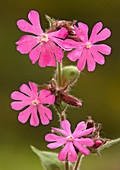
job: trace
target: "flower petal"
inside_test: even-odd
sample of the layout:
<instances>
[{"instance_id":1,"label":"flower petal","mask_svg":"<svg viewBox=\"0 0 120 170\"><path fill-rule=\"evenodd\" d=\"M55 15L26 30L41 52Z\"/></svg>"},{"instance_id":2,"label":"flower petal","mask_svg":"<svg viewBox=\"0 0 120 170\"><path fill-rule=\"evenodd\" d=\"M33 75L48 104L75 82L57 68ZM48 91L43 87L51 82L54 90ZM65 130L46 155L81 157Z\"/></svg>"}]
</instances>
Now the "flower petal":
<instances>
[{"instance_id":1,"label":"flower petal","mask_svg":"<svg viewBox=\"0 0 120 170\"><path fill-rule=\"evenodd\" d=\"M63 38L63 39L67 37L68 33L67 29L63 27L60 29L60 30L49 33L47 34L50 36L56 37L59 38Z\"/></svg>"},{"instance_id":2,"label":"flower petal","mask_svg":"<svg viewBox=\"0 0 120 170\"><path fill-rule=\"evenodd\" d=\"M90 147L94 145L94 141L92 139L88 138L83 138L81 139L73 139L76 141L81 145L82 143L82 145L86 145L86 146Z\"/></svg>"},{"instance_id":3,"label":"flower petal","mask_svg":"<svg viewBox=\"0 0 120 170\"><path fill-rule=\"evenodd\" d=\"M32 92L28 86L26 84L22 84L20 88L20 91L31 97L32 95L33 97Z\"/></svg>"},{"instance_id":4,"label":"flower petal","mask_svg":"<svg viewBox=\"0 0 120 170\"><path fill-rule=\"evenodd\" d=\"M33 51L30 51L29 56L29 57L32 62L32 64L35 64L38 59L39 59L41 51L41 44L38 45L38 46L31 50Z\"/></svg>"},{"instance_id":5,"label":"flower petal","mask_svg":"<svg viewBox=\"0 0 120 170\"><path fill-rule=\"evenodd\" d=\"M66 131L63 130L58 128L51 127L51 129L64 135L64 136L68 136Z\"/></svg>"},{"instance_id":6,"label":"flower petal","mask_svg":"<svg viewBox=\"0 0 120 170\"><path fill-rule=\"evenodd\" d=\"M18 120L22 123L26 123L29 117L32 112L32 107L30 105L28 108L23 111L19 113Z\"/></svg>"},{"instance_id":7,"label":"flower petal","mask_svg":"<svg viewBox=\"0 0 120 170\"><path fill-rule=\"evenodd\" d=\"M38 35L43 33L43 29L42 31L40 24L40 20L38 12L37 12L33 10L31 10L28 15L28 17L30 21L33 25L36 31L37 35Z\"/></svg>"},{"instance_id":8,"label":"flower petal","mask_svg":"<svg viewBox=\"0 0 120 170\"><path fill-rule=\"evenodd\" d=\"M20 110L24 108L25 106L30 105L30 102L23 101L21 102L12 102L11 105L12 109L16 110Z\"/></svg>"},{"instance_id":9,"label":"flower petal","mask_svg":"<svg viewBox=\"0 0 120 170\"><path fill-rule=\"evenodd\" d=\"M73 137L75 138L77 134L78 133L84 129L86 129L87 126L86 125L84 121L83 121L79 123L78 124L74 132L73 133Z\"/></svg>"},{"instance_id":10,"label":"flower petal","mask_svg":"<svg viewBox=\"0 0 120 170\"><path fill-rule=\"evenodd\" d=\"M105 40L109 37L110 37L111 33L111 32L108 28L104 28L99 34L95 36L94 40L91 42L94 43Z\"/></svg>"},{"instance_id":11,"label":"flower petal","mask_svg":"<svg viewBox=\"0 0 120 170\"><path fill-rule=\"evenodd\" d=\"M37 31L34 26L33 26L24 20L22 19L20 20L18 20L17 23L18 28L23 31L26 32L32 33L36 35L39 35L38 29Z\"/></svg>"},{"instance_id":12,"label":"flower petal","mask_svg":"<svg viewBox=\"0 0 120 170\"><path fill-rule=\"evenodd\" d=\"M16 41L17 46L18 44L17 49L20 53L25 54L29 53L32 49L34 47L39 43L38 40L39 39L35 37L30 35L24 35L24 37L23 35L17 43Z\"/></svg>"},{"instance_id":13,"label":"flower petal","mask_svg":"<svg viewBox=\"0 0 120 170\"><path fill-rule=\"evenodd\" d=\"M61 63L61 61L64 55L62 49L54 44L55 43L50 42L50 46L52 50L56 57L57 61Z\"/></svg>"},{"instance_id":14,"label":"flower petal","mask_svg":"<svg viewBox=\"0 0 120 170\"><path fill-rule=\"evenodd\" d=\"M40 67L52 66L56 66L56 63L54 55L50 47L49 48L49 44L47 42L45 43L44 44L41 50L41 55L40 56L39 63Z\"/></svg>"},{"instance_id":15,"label":"flower petal","mask_svg":"<svg viewBox=\"0 0 120 170\"><path fill-rule=\"evenodd\" d=\"M44 125L49 124L49 120L52 120L52 113L50 109L43 106L39 104L38 106L38 110L40 115L41 123Z\"/></svg>"},{"instance_id":16,"label":"flower petal","mask_svg":"<svg viewBox=\"0 0 120 170\"><path fill-rule=\"evenodd\" d=\"M88 71L94 71L95 69L95 65L96 67L95 61L91 54L89 48L87 51L86 49L87 62Z\"/></svg>"},{"instance_id":17,"label":"flower petal","mask_svg":"<svg viewBox=\"0 0 120 170\"><path fill-rule=\"evenodd\" d=\"M73 145L72 142L69 142L69 146L68 155L68 159L70 162L74 162L77 161L77 154Z\"/></svg>"},{"instance_id":18,"label":"flower petal","mask_svg":"<svg viewBox=\"0 0 120 170\"><path fill-rule=\"evenodd\" d=\"M78 70L81 71L84 69L86 62L86 50L83 50L83 51L78 61L77 66Z\"/></svg>"},{"instance_id":19,"label":"flower petal","mask_svg":"<svg viewBox=\"0 0 120 170\"><path fill-rule=\"evenodd\" d=\"M85 147L78 142L79 141L74 140L73 142L76 147L78 148L81 153L85 155L89 155L90 151Z\"/></svg>"},{"instance_id":20,"label":"flower petal","mask_svg":"<svg viewBox=\"0 0 120 170\"><path fill-rule=\"evenodd\" d=\"M84 41L88 41L88 26L85 24L81 22L79 22L78 25L81 32L82 39L83 43ZM84 36L84 37L83 38L83 36Z\"/></svg>"},{"instance_id":21,"label":"flower petal","mask_svg":"<svg viewBox=\"0 0 120 170\"><path fill-rule=\"evenodd\" d=\"M99 64L103 65L105 63L105 59L103 55L98 52L97 52L95 48L91 48L90 50L93 57L96 63L97 62Z\"/></svg>"},{"instance_id":22,"label":"flower petal","mask_svg":"<svg viewBox=\"0 0 120 170\"><path fill-rule=\"evenodd\" d=\"M77 49L76 49L71 52L67 54L67 56L70 60L74 62L75 61L80 58L81 52L83 52Z\"/></svg>"},{"instance_id":23,"label":"flower petal","mask_svg":"<svg viewBox=\"0 0 120 170\"><path fill-rule=\"evenodd\" d=\"M38 89L36 85L34 83L30 82L29 81L29 85L31 89L33 94L34 94L34 97L37 97L38 95Z\"/></svg>"},{"instance_id":24,"label":"flower petal","mask_svg":"<svg viewBox=\"0 0 120 170\"><path fill-rule=\"evenodd\" d=\"M60 152L58 156L58 159L61 161L65 161L67 156L67 153L69 149L69 145L68 142Z\"/></svg>"},{"instance_id":25,"label":"flower petal","mask_svg":"<svg viewBox=\"0 0 120 170\"><path fill-rule=\"evenodd\" d=\"M102 26L102 22L99 22L95 24L92 30L92 32L89 40L92 44L93 43L95 38L98 33L102 28L103 24Z\"/></svg>"},{"instance_id":26,"label":"flower petal","mask_svg":"<svg viewBox=\"0 0 120 170\"><path fill-rule=\"evenodd\" d=\"M66 132L68 136L71 135L71 129L70 128L71 126L68 120L64 120L61 122L61 126L65 132Z\"/></svg>"},{"instance_id":27,"label":"flower petal","mask_svg":"<svg viewBox=\"0 0 120 170\"><path fill-rule=\"evenodd\" d=\"M89 128L89 129L81 131L78 131L78 133L76 133L74 137L77 138L90 134L92 131L93 133L94 128Z\"/></svg>"},{"instance_id":28,"label":"flower petal","mask_svg":"<svg viewBox=\"0 0 120 170\"><path fill-rule=\"evenodd\" d=\"M73 49L73 48L77 48L79 46L80 42L77 42L71 39L65 39L67 40L63 41L63 47L62 48L67 51L69 51Z\"/></svg>"},{"instance_id":29,"label":"flower petal","mask_svg":"<svg viewBox=\"0 0 120 170\"><path fill-rule=\"evenodd\" d=\"M32 106L32 110L31 108L32 112L30 120L30 125L34 126L38 126L39 125L39 121L37 113L37 107L36 106Z\"/></svg>"},{"instance_id":30,"label":"flower petal","mask_svg":"<svg viewBox=\"0 0 120 170\"><path fill-rule=\"evenodd\" d=\"M62 139L66 137L59 136L54 134L48 134L45 136L45 140L48 141L57 141ZM66 139L66 141L67 141L67 140Z\"/></svg>"},{"instance_id":31,"label":"flower petal","mask_svg":"<svg viewBox=\"0 0 120 170\"><path fill-rule=\"evenodd\" d=\"M103 44L99 44L101 45L92 45L91 50L93 49L97 51L106 55L109 55L111 52L111 47L107 45Z\"/></svg>"},{"instance_id":32,"label":"flower petal","mask_svg":"<svg viewBox=\"0 0 120 170\"><path fill-rule=\"evenodd\" d=\"M16 91L15 91L11 94L11 98L15 100L21 100L25 101L26 100L30 100L30 98L20 92Z\"/></svg>"},{"instance_id":33,"label":"flower petal","mask_svg":"<svg viewBox=\"0 0 120 170\"><path fill-rule=\"evenodd\" d=\"M59 147L65 144L67 140L66 138L63 138L58 141L53 143L48 144L47 147L51 149L54 149Z\"/></svg>"}]
</instances>

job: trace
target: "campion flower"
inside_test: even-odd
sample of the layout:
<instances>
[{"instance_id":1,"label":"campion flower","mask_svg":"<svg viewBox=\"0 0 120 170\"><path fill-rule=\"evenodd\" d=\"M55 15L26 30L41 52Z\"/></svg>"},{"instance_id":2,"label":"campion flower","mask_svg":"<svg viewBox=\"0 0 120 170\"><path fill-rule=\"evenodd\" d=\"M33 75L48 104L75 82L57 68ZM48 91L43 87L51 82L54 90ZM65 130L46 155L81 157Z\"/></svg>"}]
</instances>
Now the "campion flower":
<instances>
[{"instance_id":1,"label":"campion flower","mask_svg":"<svg viewBox=\"0 0 120 170\"><path fill-rule=\"evenodd\" d=\"M70 124L68 120L65 120L61 122L61 126L63 129L55 128L51 127L53 128L51 129L62 134L62 136L60 136L53 134L48 134L45 136L45 140L50 142L55 141L54 143L51 143L46 146L52 149L54 149L63 145L66 144L60 152L58 156L58 159L61 161L65 161L68 154L68 160L71 162L75 162L77 159L77 154L75 150L75 147L79 149L79 150L82 154L87 155L91 152L84 146L82 145L85 145L89 147L93 146L94 144L93 140L89 138L82 138L82 137L91 133L92 131L93 133L94 128L90 128L86 130L86 126L87 127L84 121L80 122L77 126L73 134L71 133ZM64 134L64 138L63 136Z\"/></svg>"},{"instance_id":2,"label":"campion flower","mask_svg":"<svg viewBox=\"0 0 120 170\"><path fill-rule=\"evenodd\" d=\"M61 62L62 59L64 54L63 53L62 49L55 44L59 44L58 45L62 44L62 40L60 38L65 39L68 33L66 29L65 28L61 28L60 30L49 33L44 33L42 29L41 28L40 23L39 16L38 12L32 10L32 11L29 12L28 17L28 18L32 24L32 25L22 19L20 20L18 20L17 24L20 30L30 33L35 34L35 36L31 35L26 35L22 36L18 42L15 43L19 46L17 46L17 49L20 53L25 54L29 53L29 57L32 62L34 65L39 58L39 66L41 67L52 66L56 66L56 60L57 59L58 62ZM56 56L56 59L55 58L54 55Z\"/></svg>"},{"instance_id":3,"label":"campion flower","mask_svg":"<svg viewBox=\"0 0 120 170\"><path fill-rule=\"evenodd\" d=\"M38 95L38 90L36 85L34 83L30 82L29 83L30 88L25 84L21 85L20 90L22 92L15 91L11 94L11 98L18 101L16 101L12 102L11 105L12 109L16 110L20 110L27 106L28 106L27 108L19 113L18 120L22 123L28 122L27 121L29 117L30 117L30 125L34 126L38 126L39 125L39 121L37 113L37 109L38 111L40 116L41 122L44 125L49 124L49 120L52 120L52 113L50 109L42 105L43 104L48 104L52 105L55 101L55 96L50 94L52 93L51 92L46 90L40 90L40 92ZM31 118L30 116L31 115Z\"/></svg>"},{"instance_id":4,"label":"campion flower","mask_svg":"<svg viewBox=\"0 0 120 170\"><path fill-rule=\"evenodd\" d=\"M87 60L87 63L88 71L94 71L96 65L96 61L99 64L103 65L105 62L104 56L101 54L109 55L111 52L111 47L107 46L109 45L101 44L94 44L94 43L105 40L106 39L109 37L110 37L111 33L109 29L108 28L104 28L100 33L100 31L102 28L102 24L103 23L99 22L94 26L90 37L88 41L88 27L86 24L79 22L78 24L79 28L78 29L75 25L74 27L76 34L79 39L80 42L77 42L71 39L66 39L64 45L64 46L68 51L74 48L77 48L68 54L67 56L71 61L75 61L78 59L77 67L80 71L84 69Z\"/></svg>"}]
</instances>

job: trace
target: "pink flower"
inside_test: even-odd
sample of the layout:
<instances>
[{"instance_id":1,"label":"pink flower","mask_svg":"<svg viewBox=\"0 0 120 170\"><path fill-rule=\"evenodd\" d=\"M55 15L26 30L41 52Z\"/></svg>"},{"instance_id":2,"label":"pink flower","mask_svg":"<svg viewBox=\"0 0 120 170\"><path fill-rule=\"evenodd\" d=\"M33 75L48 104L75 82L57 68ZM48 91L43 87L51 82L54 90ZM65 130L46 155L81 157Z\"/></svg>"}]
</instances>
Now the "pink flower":
<instances>
[{"instance_id":1,"label":"pink flower","mask_svg":"<svg viewBox=\"0 0 120 170\"><path fill-rule=\"evenodd\" d=\"M74 26L77 37L79 38L81 42L77 42L70 39L65 40L64 46L66 49L67 50L71 50L72 48L76 48L76 49L69 53L68 53L67 57L72 61L76 61L78 59L77 67L80 71L84 69L87 60L88 71L93 71L95 68L96 64L95 63L97 62L99 64L103 65L105 62L104 56L102 54L108 55L111 53L111 49L108 45L102 44L94 44L94 43L105 40L106 39L109 37L110 37L111 33L109 29L108 28L104 28L100 33L100 31L102 28L102 23L100 22L96 24L93 28L92 33L88 41L88 27L87 25L80 22L78 24L79 28L78 28L75 26Z\"/></svg>"},{"instance_id":2,"label":"pink flower","mask_svg":"<svg viewBox=\"0 0 120 170\"><path fill-rule=\"evenodd\" d=\"M61 161L65 161L68 153L68 160L71 162L75 162L77 159L77 154L75 150L74 146L79 149L79 150L82 154L87 155L91 152L84 146L83 145L89 146L90 147L94 145L94 143L92 139L88 138L83 138L81 137L91 133L94 129L95 128L90 128L86 130L85 130L87 126L86 125L84 121L80 122L77 126L75 130L72 135L70 128L70 124L68 120L65 120L61 122L61 127L64 129L53 128L52 126L52 130L53 130L60 133L66 137L56 135L54 134L48 134L45 136L45 140L48 141L56 141L53 143L51 143L46 146L52 149L59 147L65 144L66 144L62 150L60 152L58 156L58 159Z\"/></svg>"},{"instance_id":3,"label":"pink flower","mask_svg":"<svg viewBox=\"0 0 120 170\"><path fill-rule=\"evenodd\" d=\"M52 93L51 92L46 90L40 90L40 94L38 96L38 91L37 87L34 83L30 82L29 83L30 88L25 84L24 84L20 87L20 91L22 92L15 91L11 94L11 98L19 101L12 102L11 105L12 109L16 110L20 110L27 106L28 106L27 108L19 113L18 120L23 123L27 122L28 118L30 117L30 125L34 126L38 126L39 125L39 121L37 113L37 109L38 111L40 116L41 122L44 125L49 124L49 120L52 120L52 113L50 109L42 105L43 104L48 104L52 105L53 104L55 100L55 96L50 94ZM29 116L31 115L31 117ZM27 95L24 95L25 94Z\"/></svg>"},{"instance_id":4,"label":"pink flower","mask_svg":"<svg viewBox=\"0 0 120 170\"><path fill-rule=\"evenodd\" d=\"M17 24L19 28L20 29L25 32L28 32L36 35L37 36L29 35L25 35L17 42L15 43L19 46L17 46L17 50L21 52L19 53L25 54L29 53L29 57L33 64L39 59L39 66L41 67L52 66L56 66L56 61L54 55L55 55L58 62L62 62L61 61L63 57L63 52L61 48L55 45L57 44L62 46L62 40L58 38L60 38L64 39L67 35L68 33L66 29L64 28L62 28L58 31L53 32L49 33L44 33L42 29L41 28L40 23L39 16L38 12L32 10L32 11L29 12L28 17L28 18L32 24L32 25L22 19L20 20L18 20Z\"/></svg>"}]
</instances>

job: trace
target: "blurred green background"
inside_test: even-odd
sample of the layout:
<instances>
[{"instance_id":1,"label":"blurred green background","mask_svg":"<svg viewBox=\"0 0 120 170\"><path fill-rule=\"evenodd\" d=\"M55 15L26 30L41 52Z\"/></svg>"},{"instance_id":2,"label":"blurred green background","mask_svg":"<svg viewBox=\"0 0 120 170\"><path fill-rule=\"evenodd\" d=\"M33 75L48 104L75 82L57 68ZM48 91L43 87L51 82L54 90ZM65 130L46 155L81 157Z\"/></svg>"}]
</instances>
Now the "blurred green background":
<instances>
[{"instance_id":1,"label":"blurred green background","mask_svg":"<svg viewBox=\"0 0 120 170\"><path fill-rule=\"evenodd\" d=\"M47 142L44 141L45 134L49 132L51 126L58 126L57 122L58 118L54 110L53 113L53 119L48 126L39 125L38 127L31 127L28 122L25 124L21 124L17 119L19 112L12 110L10 106L11 101L10 96L11 92L19 89L20 85L29 81L33 81L40 84L48 83L54 73L55 69L50 67L47 67L43 69L38 66L38 63L32 65L28 55L21 55L16 49L15 43L24 33L18 29L16 25L17 20L23 18L27 20L27 14L33 9L39 12L41 16L42 29L48 28L48 24L43 15L47 14L57 19L73 20L75 19L85 23L90 27L90 31L95 23L102 20L104 27L108 27L112 32L112 37L104 42L112 47L112 53L110 56L106 56L106 62L104 66L97 65L96 70L89 73L86 69L82 72L78 82L72 89L71 93L83 100L83 106L79 109L70 107L67 112L67 116L72 124L72 129L74 129L77 123L82 120L86 120L89 115L97 122L103 123L102 124L101 136L114 139L120 136L120 0L77 0L72 1L68 0L62 0L58 1L54 0L49 1L45 0L22 0L18 1L14 0L8 1L1 1L0 10L0 61L0 75L1 81L0 86L0 111L0 170L38 170L42 169L39 159L30 149L31 144L42 150L48 150L46 146ZM120 170L120 143L114 146L101 152L102 156L100 160L97 156L91 155L85 158L82 163L81 170ZM64 65L70 64L74 64L66 58L64 58Z\"/></svg>"}]
</instances>

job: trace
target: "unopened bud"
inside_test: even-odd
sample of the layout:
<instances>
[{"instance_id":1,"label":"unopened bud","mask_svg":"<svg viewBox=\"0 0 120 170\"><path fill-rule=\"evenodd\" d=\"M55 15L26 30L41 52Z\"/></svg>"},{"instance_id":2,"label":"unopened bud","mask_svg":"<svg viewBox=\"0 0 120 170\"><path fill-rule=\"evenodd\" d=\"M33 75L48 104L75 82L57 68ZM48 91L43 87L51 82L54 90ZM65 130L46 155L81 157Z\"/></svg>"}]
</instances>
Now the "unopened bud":
<instances>
[{"instance_id":1,"label":"unopened bud","mask_svg":"<svg viewBox=\"0 0 120 170\"><path fill-rule=\"evenodd\" d=\"M62 71L62 79L61 86L64 87L67 85L71 85L77 81L80 71L78 71L77 67L73 66L67 66L63 68Z\"/></svg>"},{"instance_id":2,"label":"unopened bud","mask_svg":"<svg viewBox=\"0 0 120 170\"><path fill-rule=\"evenodd\" d=\"M103 144L101 140L99 140L95 141L95 144L94 144L96 148L97 148Z\"/></svg>"},{"instance_id":3,"label":"unopened bud","mask_svg":"<svg viewBox=\"0 0 120 170\"><path fill-rule=\"evenodd\" d=\"M79 100L68 94L66 92L62 92L60 95L61 100L70 105L75 106L79 106L77 107L82 106L82 104Z\"/></svg>"},{"instance_id":4,"label":"unopened bud","mask_svg":"<svg viewBox=\"0 0 120 170\"><path fill-rule=\"evenodd\" d=\"M94 121L91 119L87 121L87 129L94 127Z\"/></svg>"}]
</instances>

